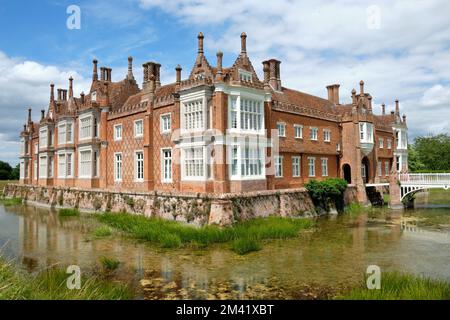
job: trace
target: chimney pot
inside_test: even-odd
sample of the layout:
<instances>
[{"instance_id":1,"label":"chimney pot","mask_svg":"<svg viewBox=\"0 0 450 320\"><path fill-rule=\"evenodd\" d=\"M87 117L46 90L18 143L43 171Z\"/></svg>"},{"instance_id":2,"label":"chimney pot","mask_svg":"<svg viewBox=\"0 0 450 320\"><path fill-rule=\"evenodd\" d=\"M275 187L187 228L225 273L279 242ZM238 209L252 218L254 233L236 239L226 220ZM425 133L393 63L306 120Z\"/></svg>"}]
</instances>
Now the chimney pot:
<instances>
[{"instance_id":1,"label":"chimney pot","mask_svg":"<svg viewBox=\"0 0 450 320\"><path fill-rule=\"evenodd\" d=\"M134 80L133 69L132 65L133 61L133 57L131 56L129 56L128 59L128 70L127 79L132 80Z\"/></svg>"},{"instance_id":2,"label":"chimney pot","mask_svg":"<svg viewBox=\"0 0 450 320\"><path fill-rule=\"evenodd\" d=\"M198 35L198 52L199 54L203 54L204 53L203 44L204 40L204 36L202 32L201 31Z\"/></svg>"},{"instance_id":3,"label":"chimney pot","mask_svg":"<svg viewBox=\"0 0 450 320\"><path fill-rule=\"evenodd\" d=\"M72 75L69 79L69 98L73 98L73 78Z\"/></svg>"},{"instance_id":4,"label":"chimney pot","mask_svg":"<svg viewBox=\"0 0 450 320\"><path fill-rule=\"evenodd\" d=\"M81 99L81 102L84 106L85 100L85 93L83 92L82 91L80 95Z\"/></svg>"},{"instance_id":5,"label":"chimney pot","mask_svg":"<svg viewBox=\"0 0 450 320\"><path fill-rule=\"evenodd\" d=\"M93 79L94 81L98 80L98 74L97 67L98 61L99 60L95 59L93 61Z\"/></svg>"},{"instance_id":6,"label":"chimney pot","mask_svg":"<svg viewBox=\"0 0 450 320\"><path fill-rule=\"evenodd\" d=\"M241 53L245 55L247 51L246 48L246 42L247 36L245 32L242 32L241 35Z\"/></svg>"},{"instance_id":7,"label":"chimney pot","mask_svg":"<svg viewBox=\"0 0 450 320\"><path fill-rule=\"evenodd\" d=\"M383 103L382 106L382 115L385 115L385 110L386 112L385 107L385 103Z\"/></svg>"},{"instance_id":8,"label":"chimney pot","mask_svg":"<svg viewBox=\"0 0 450 320\"><path fill-rule=\"evenodd\" d=\"M399 100L397 99L395 102L395 114L399 116L400 116Z\"/></svg>"},{"instance_id":9,"label":"chimney pot","mask_svg":"<svg viewBox=\"0 0 450 320\"><path fill-rule=\"evenodd\" d=\"M335 84L327 86L328 96L328 100L332 103L339 105L339 91L340 85L338 84Z\"/></svg>"},{"instance_id":10,"label":"chimney pot","mask_svg":"<svg viewBox=\"0 0 450 320\"><path fill-rule=\"evenodd\" d=\"M54 102L54 86L55 86L52 82L50 85L51 90L50 91L50 102Z\"/></svg>"},{"instance_id":11,"label":"chimney pot","mask_svg":"<svg viewBox=\"0 0 450 320\"><path fill-rule=\"evenodd\" d=\"M364 95L364 82L362 79L360 82L360 94L363 95Z\"/></svg>"},{"instance_id":12,"label":"chimney pot","mask_svg":"<svg viewBox=\"0 0 450 320\"><path fill-rule=\"evenodd\" d=\"M181 75L182 67L179 65L177 65L175 71L176 69L176 82L178 86L181 82Z\"/></svg>"},{"instance_id":13,"label":"chimney pot","mask_svg":"<svg viewBox=\"0 0 450 320\"><path fill-rule=\"evenodd\" d=\"M105 67L101 67L100 70L100 79L101 81L105 81L106 76Z\"/></svg>"}]
</instances>

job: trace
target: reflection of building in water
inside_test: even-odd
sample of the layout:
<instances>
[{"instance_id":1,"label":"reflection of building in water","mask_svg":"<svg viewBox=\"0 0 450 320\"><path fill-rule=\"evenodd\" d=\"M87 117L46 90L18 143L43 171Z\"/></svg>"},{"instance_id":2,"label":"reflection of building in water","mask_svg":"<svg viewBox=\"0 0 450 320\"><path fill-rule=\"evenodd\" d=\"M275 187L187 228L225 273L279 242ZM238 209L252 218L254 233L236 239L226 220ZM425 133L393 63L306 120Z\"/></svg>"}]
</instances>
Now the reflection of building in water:
<instances>
[{"instance_id":1,"label":"reflection of building in water","mask_svg":"<svg viewBox=\"0 0 450 320\"><path fill-rule=\"evenodd\" d=\"M405 237L419 239L423 239L430 240L435 242L444 243L450 243L450 233L442 231L436 231L423 229L418 226L418 220L406 219L408 220L402 220L400 226L403 233Z\"/></svg>"}]
</instances>

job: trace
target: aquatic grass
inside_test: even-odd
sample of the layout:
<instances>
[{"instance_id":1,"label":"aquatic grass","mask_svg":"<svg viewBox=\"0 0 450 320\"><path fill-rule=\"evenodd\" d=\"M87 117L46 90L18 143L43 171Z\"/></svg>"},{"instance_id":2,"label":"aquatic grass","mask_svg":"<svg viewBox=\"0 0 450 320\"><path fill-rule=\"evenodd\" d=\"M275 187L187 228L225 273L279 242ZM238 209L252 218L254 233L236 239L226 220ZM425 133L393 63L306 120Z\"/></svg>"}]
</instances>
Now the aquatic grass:
<instances>
[{"instance_id":1,"label":"aquatic grass","mask_svg":"<svg viewBox=\"0 0 450 320\"><path fill-rule=\"evenodd\" d=\"M61 217L70 217L79 216L80 214L79 210L78 209L66 208L64 209L59 209L58 211L58 215Z\"/></svg>"},{"instance_id":2,"label":"aquatic grass","mask_svg":"<svg viewBox=\"0 0 450 320\"><path fill-rule=\"evenodd\" d=\"M106 226L100 226L93 231L93 235L98 238L109 237L112 233L112 231L110 227Z\"/></svg>"},{"instance_id":3,"label":"aquatic grass","mask_svg":"<svg viewBox=\"0 0 450 320\"><path fill-rule=\"evenodd\" d=\"M111 272L119 268L120 264L120 261L114 258L105 257L105 256L100 258L100 262L104 270Z\"/></svg>"},{"instance_id":4,"label":"aquatic grass","mask_svg":"<svg viewBox=\"0 0 450 320\"><path fill-rule=\"evenodd\" d=\"M249 238L240 238L242 239L237 239L232 242L231 249L238 254L243 255L249 253L249 252L258 251L262 249L262 245L258 240Z\"/></svg>"},{"instance_id":5,"label":"aquatic grass","mask_svg":"<svg viewBox=\"0 0 450 320\"><path fill-rule=\"evenodd\" d=\"M22 198L14 197L16 198L0 198L0 204L1 204L6 207L10 206L14 206L21 205L23 201Z\"/></svg>"},{"instance_id":6,"label":"aquatic grass","mask_svg":"<svg viewBox=\"0 0 450 320\"><path fill-rule=\"evenodd\" d=\"M450 300L450 283L445 281L396 272L386 272L381 274L381 290L368 290L365 281L361 285L361 286L338 298L348 300Z\"/></svg>"},{"instance_id":7,"label":"aquatic grass","mask_svg":"<svg viewBox=\"0 0 450 320\"><path fill-rule=\"evenodd\" d=\"M368 208L367 208L360 204L355 202L354 202L352 203L351 203L344 208L344 214L351 216L357 216L366 212Z\"/></svg>"},{"instance_id":8,"label":"aquatic grass","mask_svg":"<svg viewBox=\"0 0 450 320\"><path fill-rule=\"evenodd\" d=\"M95 276L82 276L80 289L71 290L67 288L67 279L70 275L63 270L57 269L49 269L41 272L36 276L17 271L14 266L10 263L0 259L0 300L128 300L133 298L133 292L130 287L117 282L107 281Z\"/></svg>"},{"instance_id":9,"label":"aquatic grass","mask_svg":"<svg viewBox=\"0 0 450 320\"><path fill-rule=\"evenodd\" d=\"M111 227L124 232L137 239L156 243L165 248L175 248L194 243L198 247L205 247L212 244L230 242L239 239L251 239L255 240L274 239L283 239L296 237L299 233L302 230L311 228L314 224L312 220L297 218L289 218L275 217L259 218L235 224L234 226L222 228L214 225L201 227L196 227L178 222L156 218L152 218L124 213L106 213L96 217L100 220L99 221Z\"/></svg>"}]
</instances>

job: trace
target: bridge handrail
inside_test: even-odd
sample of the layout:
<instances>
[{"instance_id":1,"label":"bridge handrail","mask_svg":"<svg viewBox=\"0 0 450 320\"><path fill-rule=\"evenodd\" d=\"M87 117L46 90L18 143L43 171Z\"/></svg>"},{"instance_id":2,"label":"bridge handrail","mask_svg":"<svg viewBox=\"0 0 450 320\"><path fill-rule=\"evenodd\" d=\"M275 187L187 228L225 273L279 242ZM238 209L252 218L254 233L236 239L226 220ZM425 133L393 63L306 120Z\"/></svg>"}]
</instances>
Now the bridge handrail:
<instances>
[{"instance_id":1,"label":"bridge handrail","mask_svg":"<svg viewBox=\"0 0 450 320\"><path fill-rule=\"evenodd\" d=\"M399 179L400 183L407 183L428 184L450 184L450 173L400 173L399 175Z\"/></svg>"}]
</instances>

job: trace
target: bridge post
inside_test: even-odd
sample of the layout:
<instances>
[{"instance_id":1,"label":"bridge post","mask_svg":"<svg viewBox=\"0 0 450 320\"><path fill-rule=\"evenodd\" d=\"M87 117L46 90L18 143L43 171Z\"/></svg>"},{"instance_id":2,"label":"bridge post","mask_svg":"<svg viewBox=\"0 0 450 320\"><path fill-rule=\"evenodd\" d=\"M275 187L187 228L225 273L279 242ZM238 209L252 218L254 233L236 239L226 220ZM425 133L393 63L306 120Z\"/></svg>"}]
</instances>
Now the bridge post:
<instances>
[{"instance_id":1,"label":"bridge post","mask_svg":"<svg viewBox=\"0 0 450 320\"><path fill-rule=\"evenodd\" d=\"M396 168L395 161L395 159L390 173L389 180L389 191L390 197L389 204L389 208L396 210L403 210L404 206L401 200L401 187L399 183L398 176L398 174L395 169Z\"/></svg>"}]
</instances>

